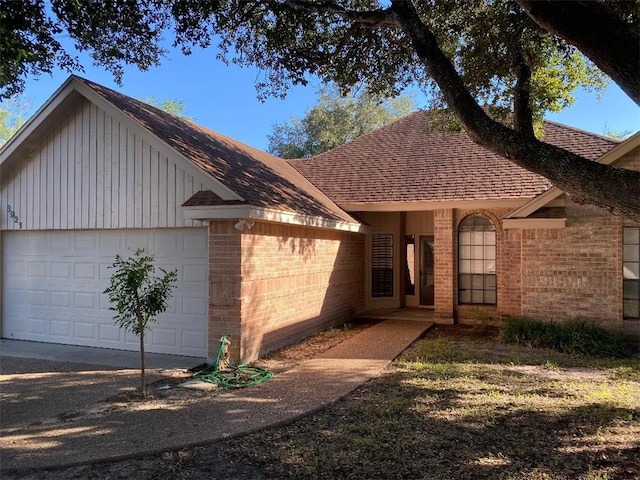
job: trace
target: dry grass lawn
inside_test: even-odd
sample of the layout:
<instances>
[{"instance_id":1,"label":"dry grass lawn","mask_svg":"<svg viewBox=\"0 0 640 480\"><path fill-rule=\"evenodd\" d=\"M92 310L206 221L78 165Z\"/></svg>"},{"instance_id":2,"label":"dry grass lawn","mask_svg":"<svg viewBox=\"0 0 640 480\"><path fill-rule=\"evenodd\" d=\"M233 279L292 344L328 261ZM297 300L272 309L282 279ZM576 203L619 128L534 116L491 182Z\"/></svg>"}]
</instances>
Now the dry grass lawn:
<instances>
[{"instance_id":1,"label":"dry grass lawn","mask_svg":"<svg viewBox=\"0 0 640 480\"><path fill-rule=\"evenodd\" d=\"M500 344L493 331L474 328L437 326L403 355L385 375L368 383L338 403L292 424L221 443L119 462L54 471L32 473L31 478L219 479L552 479L612 480L640 478L640 360L587 359L549 351Z\"/></svg>"}]
</instances>

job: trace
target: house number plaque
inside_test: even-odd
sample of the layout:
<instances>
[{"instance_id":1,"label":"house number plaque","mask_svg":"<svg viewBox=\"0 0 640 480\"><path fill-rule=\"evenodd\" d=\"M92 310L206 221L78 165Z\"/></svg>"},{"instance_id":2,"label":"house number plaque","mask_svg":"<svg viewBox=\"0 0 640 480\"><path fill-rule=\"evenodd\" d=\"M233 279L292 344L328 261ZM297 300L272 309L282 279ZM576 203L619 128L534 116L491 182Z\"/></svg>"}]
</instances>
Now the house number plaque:
<instances>
[{"instance_id":1,"label":"house number plaque","mask_svg":"<svg viewBox=\"0 0 640 480\"><path fill-rule=\"evenodd\" d=\"M20 222L20 219L18 215L17 216L14 210L13 210L11 205L7 205L7 212L11 220L13 220L13 223L19 224L20 228L22 227L22 222Z\"/></svg>"}]
</instances>

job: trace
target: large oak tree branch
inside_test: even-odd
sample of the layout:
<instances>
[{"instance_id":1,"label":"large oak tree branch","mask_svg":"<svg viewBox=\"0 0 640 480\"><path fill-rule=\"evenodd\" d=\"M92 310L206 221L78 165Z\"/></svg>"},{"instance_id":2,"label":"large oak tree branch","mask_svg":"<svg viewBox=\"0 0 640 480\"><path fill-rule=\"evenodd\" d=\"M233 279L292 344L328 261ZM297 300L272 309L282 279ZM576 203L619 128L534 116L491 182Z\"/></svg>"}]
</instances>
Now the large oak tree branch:
<instances>
[{"instance_id":1,"label":"large oak tree branch","mask_svg":"<svg viewBox=\"0 0 640 480\"><path fill-rule=\"evenodd\" d=\"M524 104L529 102L530 73L524 58L520 58L520 63L516 62L518 126L514 131L489 117L473 97L452 64L442 51L433 32L423 23L411 0L393 0L390 8L367 11L349 10L331 1L317 3L300 0L289 0L278 5L296 9L335 14L352 23L372 28L389 27L402 29L411 41L416 54L440 89L448 105L474 142L505 157L524 168L547 178L556 186L569 194L575 202L592 204L612 212L622 214L640 223L640 172L603 165L536 139L531 133L531 111ZM529 121L523 120L529 114Z\"/></svg>"},{"instance_id":2,"label":"large oak tree branch","mask_svg":"<svg viewBox=\"0 0 640 480\"><path fill-rule=\"evenodd\" d=\"M533 120L533 114L531 106L531 70L527 64L523 55L520 51L516 56L514 69L516 74L516 84L513 104L514 126L515 130L520 133L535 138Z\"/></svg>"},{"instance_id":3,"label":"large oak tree branch","mask_svg":"<svg viewBox=\"0 0 640 480\"><path fill-rule=\"evenodd\" d=\"M509 159L521 167L544 176L555 185L572 196L575 201L590 203L616 213L620 213L640 222L640 172L622 169L601 164L519 133L491 119L472 97L451 63L441 50L434 35L421 20L413 5L405 0L392 0L392 8L398 22L411 40L418 56L422 60L430 75L438 85L449 106L474 142Z\"/></svg>"},{"instance_id":4,"label":"large oak tree branch","mask_svg":"<svg viewBox=\"0 0 640 480\"><path fill-rule=\"evenodd\" d=\"M569 43L577 48L594 62L601 70L612 78L630 98L640 105L640 32L620 19L603 3L592 1L515 0L524 9L531 19L543 28L563 38Z\"/></svg>"}]
</instances>

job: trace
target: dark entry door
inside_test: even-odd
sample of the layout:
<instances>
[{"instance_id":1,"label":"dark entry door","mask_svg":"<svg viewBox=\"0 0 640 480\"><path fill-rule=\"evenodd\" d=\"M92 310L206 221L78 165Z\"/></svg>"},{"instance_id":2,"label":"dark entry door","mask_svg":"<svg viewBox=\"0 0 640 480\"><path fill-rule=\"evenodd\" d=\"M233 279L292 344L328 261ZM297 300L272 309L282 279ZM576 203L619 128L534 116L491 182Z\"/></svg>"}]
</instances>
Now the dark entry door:
<instances>
[{"instance_id":1,"label":"dark entry door","mask_svg":"<svg viewBox=\"0 0 640 480\"><path fill-rule=\"evenodd\" d=\"M433 306L434 302L434 236L420 236L420 305Z\"/></svg>"}]
</instances>

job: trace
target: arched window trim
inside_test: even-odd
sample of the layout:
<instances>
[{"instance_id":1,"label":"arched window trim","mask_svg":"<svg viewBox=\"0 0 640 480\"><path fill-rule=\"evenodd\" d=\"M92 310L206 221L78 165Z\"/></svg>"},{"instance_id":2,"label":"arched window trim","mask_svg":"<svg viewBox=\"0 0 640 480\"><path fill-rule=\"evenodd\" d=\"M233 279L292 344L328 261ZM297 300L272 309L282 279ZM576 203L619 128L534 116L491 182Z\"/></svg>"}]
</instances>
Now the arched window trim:
<instances>
[{"instance_id":1,"label":"arched window trim","mask_svg":"<svg viewBox=\"0 0 640 480\"><path fill-rule=\"evenodd\" d=\"M467 216L459 223L457 231L458 239L458 303L474 305L496 305L497 301L496 263L497 259L497 237L496 226L489 216L479 213L475 213Z\"/></svg>"}]
</instances>

